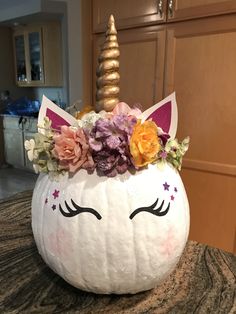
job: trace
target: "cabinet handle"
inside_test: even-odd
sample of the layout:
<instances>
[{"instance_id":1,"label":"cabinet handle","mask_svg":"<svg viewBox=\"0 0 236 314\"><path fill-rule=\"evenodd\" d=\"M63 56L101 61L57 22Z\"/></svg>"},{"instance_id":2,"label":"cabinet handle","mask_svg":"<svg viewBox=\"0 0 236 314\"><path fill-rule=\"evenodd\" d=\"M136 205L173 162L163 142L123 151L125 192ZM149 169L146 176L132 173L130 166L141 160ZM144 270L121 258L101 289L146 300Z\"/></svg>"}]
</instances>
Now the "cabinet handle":
<instances>
[{"instance_id":1,"label":"cabinet handle","mask_svg":"<svg viewBox=\"0 0 236 314\"><path fill-rule=\"evenodd\" d=\"M162 0L158 0L157 3L157 12L160 16L161 19L163 15L163 1Z\"/></svg>"},{"instance_id":2,"label":"cabinet handle","mask_svg":"<svg viewBox=\"0 0 236 314\"><path fill-rule=\"evenodd\" d=\"M168 3L168 7L169 17L173 17L173 0L169 0Z\"/></svg>"}]
</instances>

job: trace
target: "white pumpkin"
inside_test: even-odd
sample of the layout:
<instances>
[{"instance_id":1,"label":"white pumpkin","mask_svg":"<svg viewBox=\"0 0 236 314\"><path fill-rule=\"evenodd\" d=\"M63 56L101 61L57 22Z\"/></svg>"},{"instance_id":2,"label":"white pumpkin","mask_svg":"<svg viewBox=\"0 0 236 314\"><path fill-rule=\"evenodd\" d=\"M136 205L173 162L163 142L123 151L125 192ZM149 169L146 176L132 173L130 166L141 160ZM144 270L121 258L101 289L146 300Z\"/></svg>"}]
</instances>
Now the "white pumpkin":
<instances>
[{"instance_id":1,"label":"white pumpkin","mask_svg":"<svg viewBox=\"0 0 236 314\"><path fill-rule=\"evenodd\" d=\"M32 227L38 250L47 264L57 273L72 285L81 289L98 293L134 293L153 288L169 275L176 265L186 244L189 230L189 205L183 184L177 171L167 164L161 170L155 165L149 165L148 169L139 171L134 175L127 173L111 178L99 177L96 173L89 175L83 170L78 171L72 178L66 176L59 182L51 181L47 175L40 174L34 191L32 203Z\"/></svg>"}]
</instances>

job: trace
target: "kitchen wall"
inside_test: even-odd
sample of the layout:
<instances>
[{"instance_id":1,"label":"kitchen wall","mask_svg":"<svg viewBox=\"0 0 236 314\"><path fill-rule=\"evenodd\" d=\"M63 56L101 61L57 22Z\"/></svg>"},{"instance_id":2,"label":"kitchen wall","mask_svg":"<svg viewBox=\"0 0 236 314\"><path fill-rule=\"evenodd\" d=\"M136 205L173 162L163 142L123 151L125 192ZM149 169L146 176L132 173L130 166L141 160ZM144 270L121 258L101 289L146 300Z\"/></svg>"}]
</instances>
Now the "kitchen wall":
<instances>
[{"instance_id":1,"label":"kitchen wall","mask_svg":"<svg viewBox=\"0 0 236 314\"><path fill-rule=\"evenodd\" d=\"M23 88L25 89L19 88L17 87L14 80L15 78L14 66L12 37L11 29L8 27L0 27L0 41L1 45L0 54L0 92L4 90L9 90L11 96L15 98L15 99L24 96L33 97L33 93L32 89L28 88Z\"/></svg>"},{"instance_id":2,"label":"kitchen wall","mask_svg":"<svg viewBox=\"0 0 236 314\"><path fill-rule=\"evenodd\" d=\"M67 93L65 88L54 88L46 87L44 88L34 88L34 99L41 101L43 96L44 95L51 100L62 107L63 108L69 104L68 98L67 97Z\"/></svg>"},{"instance_id":3,"label":"kitchen wall","mask_svg":"<svg viewBox=\"0 0 236 314\"><path fill-rule=\"evenodd\" d=\"M41 101L43 95L54 101L58 104L61 103L61 107L69 106L72 102L76 100L76 97L71 96L69 84L70 84L69 79L69 68L68 51L70 50L68 46L68 12L67 8L66 8L60 20L61 24L62 47L63 73L63 86L60 88L47 87L43 88L34 88L34 97L39 100ZM73 47L73 41L71 49L75 49ZM58 0L61 1L63 0ZM77 2L76 0L74 1Z\"/></svg>"},{"instance_id":4,"label":"kitchen wall","mask_svg":"<svg viewBox=\"0 0 236 314\"><path fill-rule=\"evenodd\" d=\"M92 62L91 64L92 56L91 21L91 1L87 0L59 0L67 3L67 21L63 25L63 33L65 38L66 36L68 51L63 53L67 53L68 80L69 88L68 90L70 105L76 101L81 100L81 104L91 104L92 100L92 80L91 76L92 70Z\"/></svg>"}]
</instances>

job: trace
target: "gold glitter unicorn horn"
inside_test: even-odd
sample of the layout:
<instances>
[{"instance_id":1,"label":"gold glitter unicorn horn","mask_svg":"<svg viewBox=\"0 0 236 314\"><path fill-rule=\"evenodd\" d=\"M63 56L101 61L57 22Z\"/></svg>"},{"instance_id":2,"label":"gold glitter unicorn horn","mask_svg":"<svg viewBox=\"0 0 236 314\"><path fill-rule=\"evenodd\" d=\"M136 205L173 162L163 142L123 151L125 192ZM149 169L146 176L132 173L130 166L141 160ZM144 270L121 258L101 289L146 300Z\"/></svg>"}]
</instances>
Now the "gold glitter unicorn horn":
<instances>
[{"instance_id":1,"label":"gold glitter unicorn horn","mask_svg":"<svg viewBox=\"0 0 236 314\"><path fill-rule=\"evenodd\" d=\"M120 90L119 86L120 76L118 72L119 68L119 61L118 59L120 54L119 50L119 46L117 40L117 32L115 26L115 22L112 14L109 19L108 25L106 33L106 39L101 49L101 53L98 59L97 78L96 86L97 84L96 101L96 111L104 110L107 111L112 111L115 106L119 101L118 95Z\"/></svg>"}]
</instances>

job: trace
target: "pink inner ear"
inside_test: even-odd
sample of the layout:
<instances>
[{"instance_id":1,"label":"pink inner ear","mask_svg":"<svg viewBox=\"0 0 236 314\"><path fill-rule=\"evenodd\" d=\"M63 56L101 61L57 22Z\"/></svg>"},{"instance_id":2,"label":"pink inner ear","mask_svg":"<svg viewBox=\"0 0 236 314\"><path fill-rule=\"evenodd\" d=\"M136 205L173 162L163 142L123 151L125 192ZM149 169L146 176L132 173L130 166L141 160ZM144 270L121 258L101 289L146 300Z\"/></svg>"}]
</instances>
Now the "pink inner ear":
<instances>
[{"instance_id":1,"label":"pink inner ear","mask_svg":"<svg viewBox=\"0 0 236 314\"><path fill-rule=\"evenodd\" d=\"M170 101L166 103L153 112L147 119L152 119L157 125L157 126L162 128L162 129L165 133L169 133L170 129L171 121L171 101Z\"/></svg>"},{"instance_id":2,"label":"pink inner ear","mask_svg":"<svg viewBox=\"0 0 236 314\"><path fill-rule=\"evenodd\" d=\"M53 129L60 130L60 127L64 125L68 126L72 125L56 113L48 108L46 110L46 116L52 121L52 125L51 125Z\"/></svg>"}]
</instances>

